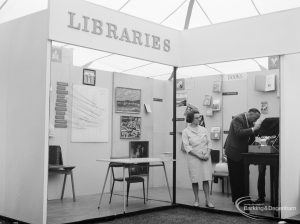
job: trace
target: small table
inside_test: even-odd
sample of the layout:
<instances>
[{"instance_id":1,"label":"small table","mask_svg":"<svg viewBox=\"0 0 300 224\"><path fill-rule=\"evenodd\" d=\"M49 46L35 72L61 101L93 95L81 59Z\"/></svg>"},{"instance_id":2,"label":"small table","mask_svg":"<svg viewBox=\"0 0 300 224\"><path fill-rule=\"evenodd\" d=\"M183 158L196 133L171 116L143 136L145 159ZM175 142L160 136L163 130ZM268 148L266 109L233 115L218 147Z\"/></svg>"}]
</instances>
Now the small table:
<instances>
[{"instance_id":1,"label":"small table","mask_svg":"<svg viewBox=\"0 0 300 224\"><path fill-rule=\"evenodd\" d=\"M279 179L279 153L242 153L244 165L245 190L245 194L249 196L249 166L250 164L259 165L269 165L270 167L270 177L271 199L271 206L276 207L278 207L278 201ZM275 210L275 216L278 217L278 214Z\"/></svg>"},{"instance_id":2,"label":"small table","mask_svg":"<svg viewBox=\"0 0 300 224\"><path fill-rule=\"evenodd\" d=\"M95 161L103 162L107 162L109 163L103 187L98 206L98 209L100 209L100 205L102 200L103 194L107 180L110 168L111 168L111 164L115 164L113 165L119 164L121 168L122 166L123 168L123 210L124 214L126 212L125 187L125 169L128 168L142 164L148 163L149 165L148 166L150 167L161 166L163 167L167 185L168 191L170 197L170 201L172 202L172 198L170 190L165 166L165 162L172 162L175 160L163 160L159 158L123 158L121 159L99 159Z\"/></svg>"}]
</instances>

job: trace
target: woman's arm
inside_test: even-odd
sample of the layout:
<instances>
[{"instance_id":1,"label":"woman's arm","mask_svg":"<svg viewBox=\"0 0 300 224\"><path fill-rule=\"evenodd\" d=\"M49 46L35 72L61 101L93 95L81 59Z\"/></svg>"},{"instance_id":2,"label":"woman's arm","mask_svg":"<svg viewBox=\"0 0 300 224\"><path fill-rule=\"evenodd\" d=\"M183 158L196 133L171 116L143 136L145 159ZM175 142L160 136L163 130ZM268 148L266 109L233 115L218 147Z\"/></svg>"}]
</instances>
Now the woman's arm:
<instances>
[{"instance_id":1,"label":"woman's arm","mask_svg":"<svg viewBox=\"0 0 300 224\"><path fill-rule=\"evenodd\" d=\"M184 130L182 134L182 140L185 151L190 154L200 159L204 159L204 154L203 156L201 155L196 154L193 149L189 142L188 133Z\"/></svg>"},{"instance_id":2,"label":"woman's arm","mask_svg":"<svg viewBox=\"0 0 300 224\"><path fill-rule=\"evenodd\" d=\"M210 135L207 129L205 129L207 141L207 151L205 155L204 156L204 157L207 161L209 159L212 148L212 142L210 136Z\"/></svg>"}]
</instances>

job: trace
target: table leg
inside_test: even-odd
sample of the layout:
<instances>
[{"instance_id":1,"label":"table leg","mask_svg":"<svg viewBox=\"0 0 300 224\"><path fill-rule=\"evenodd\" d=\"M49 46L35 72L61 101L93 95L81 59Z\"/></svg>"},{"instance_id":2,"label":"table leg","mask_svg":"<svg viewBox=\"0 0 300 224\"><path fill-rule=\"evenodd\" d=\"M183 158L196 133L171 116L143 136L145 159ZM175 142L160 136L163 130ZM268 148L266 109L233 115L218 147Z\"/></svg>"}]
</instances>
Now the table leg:
<instances>
[{"instance_id":1,"label":"table leg","mask_svg":"<svg viewBox=\"0 0 300 224\"><path fill-rule=\"evenodd\" d=\"M275 166L274 177L274 191L275 191L274 193L275 207L278 207L278 199L279 183L279 165L277 165ZM274 214L276 218L277 217L280 217L280 209L277 213L277 209Z\"/></svg>"},{"instance_id":2,"label":"table leg","mask_svg":"<svg viewBox=\"0 0 300 224\"><path fill-rule=\"evenodd\" d=\"M64 177L64 179L62 191L61 196L61 200L63 200L64 193L66 181L67 174L65 172Z\"/></svg>"},{"instance_id":3,"label":"table leg","mask_svg":"<svg viewBox=\"0 0 300 224\"><path fill-rule=\"evenodd\" d=\"M166 180L169 194L171 202L172 204L172 197L170 191L168 180L166 171L165 164L166 163L162 162L164 170Z\"/></svg>"},{"instance_id":4,"label":"table leg","mask_svg":"<svg viewBox=\"0 0 300 224\"><path fill-rule=\"evenodd\" d=\"M100 209L100 205L102 200L103 194L107 180L109 172L110 166L109 164L107 171L104 184L102 190L102 191L99 202L98 207L98 209Z\"/></svg>"},{"instance_id":5,"label":"table leg","mask_svg":"<svg viewBox=\"0 0 300 224\"><path fill-rule=\"evenodd\" d=\"M245 196L249 196L249 165L250 165L246 160L244 167L244 185L245 193L244 191Z\"/></svg>"},{"instance_id":6,"label":"table leg","mask_svg":"<svg viewBox=\"0 0 300 224\"><path fill-rule=\"evenodd\" d=\"M274 206L275 205L274 200L274 168L271 164L270 167L270 182L271 198L271 206Z\"/></svg>"},{"instance_id":7,"label":"table leg","mask_svg":"<svg viewBox=\"0 0 300 224\"><path fill-rule=\"evenodd\" d=\"M125 195L125 166L123 166L123 213L127 212L126 211Z\"/></svg>"},{"instance_id":8,"label":"table leg","mask_svg":"<svg viewBox=\"0 0 300 224\"><path fill-rule=\"evenodd\" d=\"M72 188L73 198L74 203L76 200L75 195L74 182L72 169L70 173L71 177Z\"/></svg>"},{"instance_id":9,"label":"table leg","mask_svg":"<svg viewBox=\"0 0 300 224\"><path fill-rule=\"evenodd\" d=\"M227 185L227 195L229 198L229 177L228 175L226 179Z\"/></svg>"},{"instance_id":10,"label":"table leg","mask_svg":"<svg viewBox=\"0 0 300 224\"><path fill-rule=\"evenodd\" d=\"M147 194L146 201L148 201L149 189L149 180L150 170L148 166L148 170L147 181Z\"/></svg>"}]
</instances>

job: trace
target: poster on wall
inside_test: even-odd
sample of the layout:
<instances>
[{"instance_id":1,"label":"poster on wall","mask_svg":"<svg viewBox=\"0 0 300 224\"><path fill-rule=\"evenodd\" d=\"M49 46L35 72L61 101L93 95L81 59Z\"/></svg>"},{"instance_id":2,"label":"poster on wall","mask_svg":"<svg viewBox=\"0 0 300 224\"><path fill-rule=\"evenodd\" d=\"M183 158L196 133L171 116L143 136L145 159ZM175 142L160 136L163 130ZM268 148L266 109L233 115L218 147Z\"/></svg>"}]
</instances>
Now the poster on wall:
<instances>
[{"instance_id":1,"label":"poster on wall","mask_svg":"<svg viewBox=\"0 0 300 224\"><path fill-rule=\"evenodd\" d=\"M265 91L272 91L276 90L275 84L276 76L275 74L270 74L266 76Z\"/></svg>"},{"instance_id":2,"label":"poster on wall","mask_svg":"<svg viewBox=\"0 0 300 224\"><path fill-rule=\"evenodd\" d=\"M176 107L186 106L187 104L187 93L176 93Z\"/></svg>"},{"instance_id":3,"label":"poster on wall","mask_svg":"<svg viewBox=\"0 0 300 224\"><path fill-rule=\"evenodd\" d=\"M123 139L131 139L140 138L141 134L141 117L129 116L121 116L120 119L120 138Z\"/></svg>"},{"instance_id":4,"label":"poster on wall","mask_svg":"<svg viewBox=\"0 0 300 224\"><path fill-rule=\"evenodd\" d=\"M221 103L220 99L214 99L212 103L212 110L215 111L220 111L221 107Z\"/></svg>"},{"instance_id":5,"label":"poster on wall","mask_svg":"<svg viewBox=\"0 0 300 224\"><path fill-rule=\"evenodd\" d=\"M68 123L67 114L68 114L70 109L68 105L69 92L68 87L69 89L69 84L66 82L57 82L56 85L56 96L55 109L55 113L54 128L66 128L68 127ZM53 131L52 129L52 133L54 134Z\"/></svg>"},{"instance_id":6,"label":"poster on wall","mask_svg":"<svg viewBox=\"0 0 300 224\"><path fill-rule=\"evenodd\" d=\"M221 92L222 84L222 82L220 81L214 81L213 84L213 92Z\"/></svg>"},{"instance_id":7,"label":"poster on wall","mask_svg":"<svg viewBox=\"0 0 300 224\"><path fill-rule=\"evenodd\" d=\"M129 154L130 158L145 158L149 157L149 142L147 141L130 141L129 144ZM148 173L148 167L137 166L135 167L130 168L129 173L130 171L130 175L147 175Z\"/></svg>"},{"instance_id":8,"label":"poster on wall","mask_svg":"<svg viewBox=\"0 0 300 224\"><path fill-rule=\"evenodd\" d=\"M185 80L183 79L177 79L176 82L176 90L185 90Z\"/></svg>"},{"instance_id":9,"label":"poster on wall","mask_svg":"<svg viewBox=\"0 0 300 224\"><path fill-rule=\"evenodd\" d=\"M279 69L280 67L280 57L278 56L269 56L268 59L268 68L269 70L274 69Z\"/></svg>"},{"instance_id":10,"label":"poster on wall","mask_svg":"<svg viewBox=\"0 0 300 224\"><path fill-rule=\"evenodd\" d=\"M207 108L206 113L207 118L208 117L212 117L213 116L213 112L212 108Z\"/></svg>"},{"instance_id":11,"label":"poster on wall","mask_svg":"<svg viewBox=\"0 0 300 224\"><path fill-rule=\"evenodd\" d=\"M62 61L62 48L60 47L56 47L52 46L51 51L51 61L56 62L57 62L61 63Z\"/></svg>"},{"instance_id":12,"label":"poster on wall","mask_svg":"<svg viewBox=\"0 0 300 224\"><path fill-rule=\"evenodd\" d=\"M108 125L109 115L108 110L109 106L108 101L108 89L104 88L94 87L82 85L74 85L73 88L72 115L72 127L71 142L108 142L108 131L109 133Z\"/></svg>"},{"instance_id":13,"label":"poster on wall","mask_svg":"<svg viewBox=\"0 0 300 224\"><path fill-rule=\"evenodd\" d=\"M266 101L262 101L261 104L261 113L264 114L268 114L268 102Z\"/></svg>"},{"instance_id":14,"label":"poster on wall","mask_svg":"<svg viewBox=\"0 0 300 224\"><path fill-rule=\"evenodd\" d=\"M96 70L87 69L83 69L83 83L84 85L88 85L95 86L96 82Z\"/></svg>"},{"instance_id":15,"label":"poster on wall","mask_svg":"<svg viewBox=\"0 0 300 224\"><path fill-rule=\"evenodd\" d=\"M210 95L205 95L203 103L204 106L210 106L211 104L212 96Z\"/></svg>"},{"instance_id":16,"label":"poster on wall","mask_svg":"<svg viewBox=\"0 0 300 224\"><path fill-rule=\"evenodd\" d=\"M219 127L211 127L210 134L210 138L213 140L219 140L220 138L221 132L221 128Z\"/></svg>"},{"instance_id":17,"label":"poster on wall","mask_svg":"<svg viewBox=\"0 0 300 224\"><path fill-rule=\"evenodd\" d=\"M115 97L116 105L115 103L116 109L116 111L114 112L121 113L140 113L141 107L141 89L135 89L119 87L116 87L115 93Z\"/></svg>"}]
</instances>

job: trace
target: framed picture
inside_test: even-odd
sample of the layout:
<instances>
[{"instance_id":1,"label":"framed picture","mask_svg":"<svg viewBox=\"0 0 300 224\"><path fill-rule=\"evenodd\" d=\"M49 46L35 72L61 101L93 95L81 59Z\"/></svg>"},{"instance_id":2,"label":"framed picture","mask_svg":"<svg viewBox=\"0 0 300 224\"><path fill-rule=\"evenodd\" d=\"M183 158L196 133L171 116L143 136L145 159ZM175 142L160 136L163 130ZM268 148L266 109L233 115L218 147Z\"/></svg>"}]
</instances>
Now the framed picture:
<instances>
[{"instance_id":1,"label":"framed picture","mask_svg":"<svg viewBox=\"0 0 300 224\"><path fill-rule=\"evenodd\" d=\"M84 85L88 85L95 86L96 82L96 71L94 70L87 69L83 69L83 83Z\"/></svg>"},{"instance_id":2,"label":"framed picture","mask_svg":"<svg viewBox=\"0 0 300 224\"><path fill-rule=\"evenodd\" d=\"M176 93L176 107L186 106L187 104L187 93Z\"/></svg>"},{"instance_id":3,"label":"framed picture","mask_svg":"<svg viewBox=\"0 0 300 224\"><path fill-rule=\"evenodd\" d=\"M210 95L205 95L203 103L204 106L210 106L211 104L212 96Z\"/></svg>"},{"instance_id":4,"label":"framed picture","mask_svg":"<svg viewBox=\"0 0 300 224\"><path fill-rule=\"evenodd\" d=\"M141 134L141 117L127 116L121 116L120 119L120 138L123 139L133 139L140 138Z\"/></svg>"},{"instance_id":5,"label":"framed picture","mask_svg":"<svg viewBox=\"0 0 300 224\"><path fill-rule=\"evenodd\" d=\"M149 142L147 141L130 141L129 144L129 157L132 158L148 158L149 156ZM145 167L141 166L135 166L130 168L130 175L148 175L148 169L149 169L146 165Z\"/></svg>"},{"instance_id":6,"label":"framed picture","mask_svg":"<svg viewBox=\"0 0 300 224\"><path fill-rule=\"evenodd\" d=\"M116 87L115 94L115 101L116 99L115 108L115 112L124 113L140 113L141 109L141 89L135 89L119 87Z\"/></svg>"},{"instance_id":7,"label":"framed picture","mask_svg":"<svg viewBox=\"0 0 300 224\"><path fill-rule=\"evenodd\" d=\"M215 111L220 111L221 109L221 103L220 99L214 99L212 103L212 110Z\"/></svg>"},{"instance_id":8,"label":"framed picture","mask_svg":"<svg viewBox=\"0 0 300 224\"><path fill-rule=\"evenodd\" d=\"M207 108L206 113L207 118L208 117L212 117L213 116L213 112L212 108Z\"/></svg>"},{"instance_id":9,"label":"framed picture","mask_svg":"<svg viewBox=\"0 0 300 224\"><path fill-rule=\"evenodd\" d=\"M213 92L221 92L222 84L222 82L220 81L214 81L213 84Z\"/></svg>"},{"instance_id":10,"label":"framed picture","mask_svg":"<svg viewBox=\"0 0 300 224\"><path fill-rule=\"evenodd\" d=\"M213 140L219 140L220 138L221 132L221 128L219 127L211 127L210 134L210 138Z\"/></svg>"},{"instance_id":11,"label":"framed picture","mask_svg":"<svg viewBox=\"0 0 300 224\"><path fill-rule=\"evenodd\" d=\"M261 113L264 114L268 114L268 102L266 101L262 101L261 104Z\"/></svg>"},{"instance_id":12,"label":"framed picture","mask_svg":"<svg viewBox=\"0 0 300 224\"><path fill-rule=\"evenodd\" d=\"M177 79L176 82L176 90L185 90L185 79Z\"/></svg>"}]
</instances>

